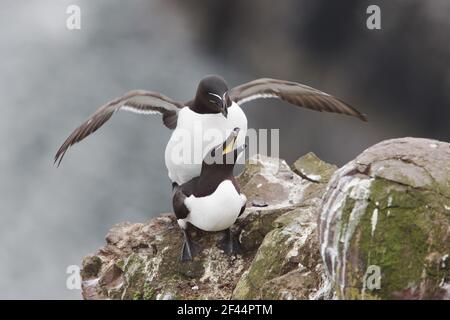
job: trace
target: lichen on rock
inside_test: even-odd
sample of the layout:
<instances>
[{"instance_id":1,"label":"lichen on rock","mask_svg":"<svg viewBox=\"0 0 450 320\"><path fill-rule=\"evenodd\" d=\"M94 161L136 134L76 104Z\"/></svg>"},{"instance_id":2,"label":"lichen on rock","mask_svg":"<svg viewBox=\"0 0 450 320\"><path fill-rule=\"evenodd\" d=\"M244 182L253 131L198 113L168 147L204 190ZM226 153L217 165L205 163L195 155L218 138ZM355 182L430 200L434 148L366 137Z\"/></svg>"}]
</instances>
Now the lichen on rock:
<instances>
[{"instance_id":1,"label":"lichen on rock","mask_svg":"<svg viewBox=\"0 0 450 320\"><path fill-rule=\"evenodd\" d=\"M366 150L358 157L337 171L333 176L324 197L319 226L321 252L339 299L450 299L450 268L446 258L450 252L450 195L450 144L437 141L413 138L405 138L384 141Z\"/></svg>"},{"instance_id":2,"label":"lichen on rock","mask_svg":"<svg viewBox=\"0 0 450 320\"><path fill-rule=\"evenodd\" d=\"M384 141L366 150L354 160L341 168L325 163L311 153L300 158L290 167L285 161L258 155L250 159L238 179L242 192L248 197L247 208L232 229L242 242L243 254L230 257L215 246L223 234L195 231L192 236L205 250L191 262L180 262L179 258L182 244L182 235L173 214L163 214L145 223L121 223L113 227L106 236L106 245L84 259L82 274L83 298L88 299L427 299L450 299L450 144L426 139L404 138Z\"/></svg>"},{"instance_id":3,"label":"lichen on rock","mask_svg":"<svg viewBox=\"0 0 450 320\"><path fill-rule=\"evenodd\" d=\"M216 242L222 237L222 233L207 233L197 229L192 237L204 247L203 252L191 262L180 262L179 258L182 242L182 235L172 214L164 214L145 223L121 223L113 227L106 237L107 244L92 255L84 259L82 277L83 297L87 299L216 299L277 297L284 298L302 298L309 297L319 290L325 276L318 249L316 230L317 208L320 203L320 196L326 184L326 179L314 182L299 176L282 160L257 155L249 160L238 179L242 190L248 199L247 208L234 227L234 231L242 242L243 255L228 256L216 247ZM313 156L316 160L308 162L307 172L327 177L326 169L332 168ZM288 291L279 286L296 271L302 273L302 282L292 282ZM247 284L247 275L256 279L257 287L251 286L247 295L242 292ZM305 291L304 283L310 284ZM318 166L314 170L314 161Z\"/></svg>"},{"instance_id":4,"label":"lichen on rock","mask_svg":"<svg viewBox=\"0 0 450 320\"><path fill-rule=\"evenodd\" d=\"M314 154L310 153L294 162L294 167L297 172L308 172L308 175L322 178L314 180L309 178L301 178L307 182L301 193L302 199L295 208L283 214L272 222L273 229L267 234L250 266L238 282L232 296L235 299L319 299L330 298L333 293L325 288L328 284L323 269L322 262L318 248L317 221L318 213L321 203L321 197L332 172L337 168L318 159ZM296 281L291 281L294 277Z\"/></svg>"}]
</instances>

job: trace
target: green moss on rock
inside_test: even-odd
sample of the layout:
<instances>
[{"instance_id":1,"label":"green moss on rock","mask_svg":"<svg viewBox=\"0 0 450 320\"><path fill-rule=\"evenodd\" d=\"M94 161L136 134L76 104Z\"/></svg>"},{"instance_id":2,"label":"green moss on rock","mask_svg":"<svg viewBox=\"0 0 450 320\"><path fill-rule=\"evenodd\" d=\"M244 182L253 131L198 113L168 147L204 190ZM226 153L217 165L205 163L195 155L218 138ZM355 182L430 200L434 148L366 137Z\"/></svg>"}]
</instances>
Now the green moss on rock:
<instances>
[{"instance_id":1,"label":"green moss on rock","mask_svg":"<svg viewBox=\"0 0 450 320\"><path fill-rule=\"evenodd\" d=\"M437 178L439 165L443 168L441 175L449 174L444 163L450 163L450 149L448 144L436 141L409 138L388 141L368 149L355 160L336 172L331 180L328 191L325 195L321 216L320 238L323 249L322 254L327 264L327 268L341 299L450 299L450 274L448 268L439 267L450 253L450 216L445 209L448 198L442 191L450 176ZM354 197L356 188L362 189L366 188L364 197Z\"/></svg>"},{"instance_id":2,"label":"green moss on rock","mask_svg":"<svg viewBox=\"0 0 450 320\"><path fill-rule=\"evenodd\" d=\"M294 162L292 166L293 170L298 174L311 180L320 183L327 183L333 173L337 170L337 166L329 164L319 159L314 153L310 152L309 153L301 157Z\"/></svg>"}]
</instances>

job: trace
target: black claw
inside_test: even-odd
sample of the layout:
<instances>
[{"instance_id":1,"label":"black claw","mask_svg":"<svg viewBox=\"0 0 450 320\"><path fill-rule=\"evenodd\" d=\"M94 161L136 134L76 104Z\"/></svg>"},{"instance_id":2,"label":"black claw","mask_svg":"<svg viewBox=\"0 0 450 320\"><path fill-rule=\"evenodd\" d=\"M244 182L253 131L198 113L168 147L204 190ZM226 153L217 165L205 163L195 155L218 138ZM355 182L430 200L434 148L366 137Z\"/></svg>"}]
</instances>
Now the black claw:
<instances>
[{"instance_id":1,"label":"black claw","mask_svg":"<svg viewBox=\"0 0 450 320\"><path fill-rule=\"evenodd\" d=\"M234 236L231 230L232 229L227 229L223 238L219 241L217 245L219 249L223 250L226 254L231 255L236 255L241 253L242 249L238 239Z\"/></svg>"}]
</instances>

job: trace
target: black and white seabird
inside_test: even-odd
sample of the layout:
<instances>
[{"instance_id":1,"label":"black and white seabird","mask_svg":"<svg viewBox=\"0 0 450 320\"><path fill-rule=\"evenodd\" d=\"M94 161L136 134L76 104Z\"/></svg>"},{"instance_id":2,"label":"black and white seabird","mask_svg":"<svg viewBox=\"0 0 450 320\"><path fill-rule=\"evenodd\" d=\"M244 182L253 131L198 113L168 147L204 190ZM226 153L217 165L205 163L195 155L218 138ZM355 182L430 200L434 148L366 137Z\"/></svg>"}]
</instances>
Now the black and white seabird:
<instances>
[{"instance_id":1,"label":"black and white seabird","mask_svg":"<svg viewBox=\"0 0 450 320\"><path fill-rule=\"evenodd\" d=\"M202 163L200 176L193 179L181 185L175 185L173 197L173 207L178 223L184 234L184 242L182 250L181 260L191 260L200 250L200 246L191 240L189 234L189 228L190 224L204 231L213 232L225 230L225 236L218 246L229 254L237 253L239 245L238 240L234 238L230 228L236 220L244 211L247 198L240 191L239 186L233 175L233 168L239 155L245 148L245 144L240 146L236 144L239 128L235 128L224 142L212 148L206 155Z\"/></svg>"},{"instance_id":2,"label":"black and white seabird","mask_svg":"<svg viewBox=\"0 0 450 320\"><path fill-rule=\"evenodd\" d=\"M228 133L237 127L241 129L237 142L238 146L244 144L247 127L247 119L240 106L250 101L261 98L277 98L295 105L322 112L322 111L338 113L354 116L366 122L366 117L354 108L342 101L330 95L311 87L294 82L265 78L254 80L228 90L228 86L222 77L214 75L204 77L200 82L194 99L185 103L175 101L166 96L156 92L141 90L131 91L99 108L89 119L76 129L72 133L61 146L55 156L55 162L59 165L69 147L82 140L102 126L115 113L120 110L124 110L142 114L160 114L166 127L174 130L165 150L165 161L169 177L173 183L182 184L200 175L202 159L212 145L219 144ZM186 157L186 152L195 149L191 146L199 141L201 145L201 154L198 158ZM211 137L207 133L212 130L222 134Z\"/></svg>"}]
</instances>

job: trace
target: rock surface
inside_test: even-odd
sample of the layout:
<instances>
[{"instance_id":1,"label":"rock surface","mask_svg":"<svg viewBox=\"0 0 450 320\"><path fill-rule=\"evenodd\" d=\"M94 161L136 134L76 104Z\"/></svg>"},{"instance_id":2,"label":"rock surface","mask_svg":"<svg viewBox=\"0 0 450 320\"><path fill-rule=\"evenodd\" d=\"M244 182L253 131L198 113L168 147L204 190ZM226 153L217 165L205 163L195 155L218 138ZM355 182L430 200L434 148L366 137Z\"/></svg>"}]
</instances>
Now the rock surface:
<instances>
[{"instance_id":1,"label":"rock surface","mask_svg":"<svg viewBox=\"0 0 450 320\"><path fill-rule=\"evenodd\" d=\"M261 298L276 299L310 299L329 298L331 293L320 257L317 232L318 209L321 205L321 198L329 178L336 167L325 163L311 153L294 162L293 171L284 161L261 156L252 157L238 178L242 191L248 198L247 209L235 225L234 232L238 235L243 247L243 254L235 257L226 256L215 244L221 237L221 233L207 233L197 230L193 236L204 248L203 252L191 262L181 263L179 259L182 241L182 235L172 214L164 214L145 223L121 223L113 227L106 236L106 245L84 259L81 275L84 299L257 299Z\"/></svg>"},{"instance_id":2,"label":"rock surface","mask_svg":"<svg viewBox=\"0 0 450 320\"><path fill-rule=\"evenodd\" d=\"M404 138L382 142L366 150L354 160L341 168L325 163L311 153L300 158L290 168L284 161L260 156L250 159L238 180L248 199L246 211L233 227L243 246L243 254L235 257L226 256L215 244L223 236L219 233L207 233L197 230L193 236L205 250L191 262L179 262L182 235L172 214L164 214L145 223L120 223L112 228L106 238L106 245L83 260L82 279L83 298L88 299L426 299L450 299L450 144L426 139Z\"/></svg>"},{"instance_id":3,"label":"rock surface","mask_svg":"<svg viewBox=\"0 0 450 320\"><path fill-rule=\"evenodd\" d=\"M338 168L321 161L314 154L310 153L295 162L293 166L295 172L302 172L303 178L294 174L297 181L301 181L302 188L294 191L300 197L294 206L281 215L270 215L278 216L271 225L272 230L266 234L251 264L239 280L233 292L232 299L318 299L329 298L328 283L323 267L318 248L317 222L322 195L332 172ZM252 184L246 184L247 188L253 189Z\"/></svg>"},{"instance_id":4,"label":"rock surface","mask_svg":"<svg viewBox=\"0 0 450 320\"><path fill-rule=\"evenodd\" d=\"M324 196L319 225L321 255L326 263L326 268L333 282L338 298L345 299L450 299L450 144L427 139L401 138L382 142L366 150L354 160L335 172Z\"/></svg>"}]
</instances>

